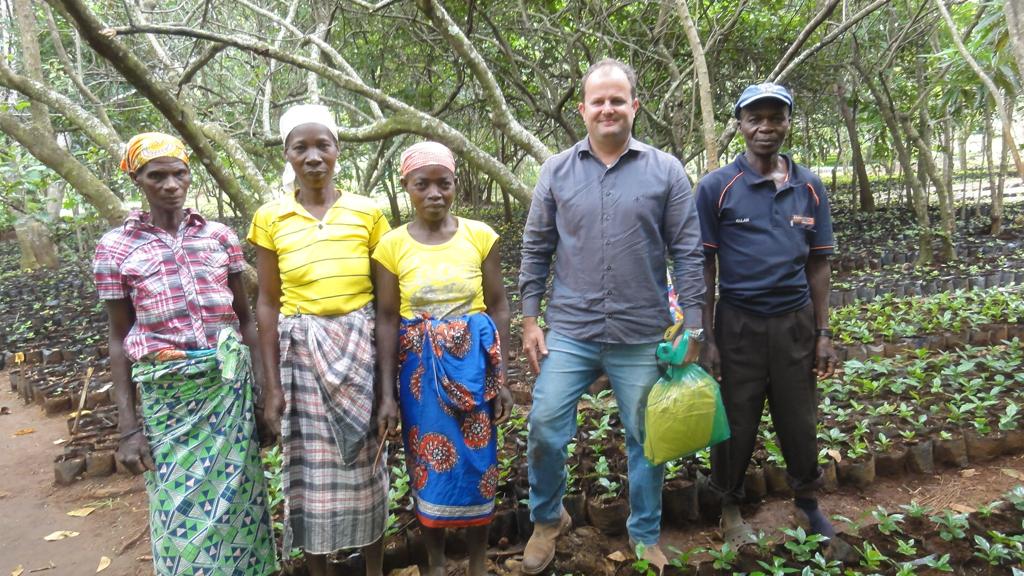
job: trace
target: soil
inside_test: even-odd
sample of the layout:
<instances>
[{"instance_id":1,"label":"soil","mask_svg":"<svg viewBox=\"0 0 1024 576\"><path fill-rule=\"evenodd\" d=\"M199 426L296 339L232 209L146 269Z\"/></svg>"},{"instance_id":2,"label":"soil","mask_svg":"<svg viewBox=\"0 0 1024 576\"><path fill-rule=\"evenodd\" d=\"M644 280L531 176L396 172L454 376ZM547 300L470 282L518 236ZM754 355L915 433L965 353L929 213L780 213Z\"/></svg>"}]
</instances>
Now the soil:
<instances>
[{"instance_id":1,"label":"soil","mask_svg":"<svg viewBox=\"0 0 1024 576\"><path fill-rule=\"evenodd\" d=\"M53 460L62 451L53 442L68 436L65 415L46 416L37 405L24 405L18 396L11 392L6 372L0 372L0 406L10 411L0 416L0 574L13 574L21 567L25 575L83 576L95 574L103 556L111 560L110 566L101 572L104 576L139 576L152 574L148 529L146 496L142 479L118 475L97 479L86 479L65 487L55 486ZM78 536L56 541L44 541L45 536L60 530L79 532ZM93 506L96 510L85 517L71 517L66 512ZM16 435L30 428L32 433Z\"/></svg>"}]
</instances>

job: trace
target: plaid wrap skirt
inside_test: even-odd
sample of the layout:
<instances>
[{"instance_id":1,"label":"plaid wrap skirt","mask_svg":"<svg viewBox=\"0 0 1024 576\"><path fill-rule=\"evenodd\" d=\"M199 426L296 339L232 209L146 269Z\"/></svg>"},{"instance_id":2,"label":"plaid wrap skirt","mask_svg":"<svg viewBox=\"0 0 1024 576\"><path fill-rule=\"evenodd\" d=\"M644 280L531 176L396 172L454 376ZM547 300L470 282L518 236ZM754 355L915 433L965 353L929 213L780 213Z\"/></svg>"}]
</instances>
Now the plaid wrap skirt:
<instances>
[{"instance_id":1,"label":"plaid wrap skirt","mask_svg":"<svg viewBox=\"0 0 1024 576\"><path fill-rule=\"evenodd\" d=\"M327 317L308 315L281 316L279 320L280 368L286 407L282 421L283 467L283 486L286 499L284 527L284 552L298 546L313 555L372 544L383 535L387 521L388 481L385 455L374 470L373 463L378 443L375 426L370 425L374 396L375 351L373 342L374 316L372 307L368 306L343 316Z\"/></svg>"}]
</instances>

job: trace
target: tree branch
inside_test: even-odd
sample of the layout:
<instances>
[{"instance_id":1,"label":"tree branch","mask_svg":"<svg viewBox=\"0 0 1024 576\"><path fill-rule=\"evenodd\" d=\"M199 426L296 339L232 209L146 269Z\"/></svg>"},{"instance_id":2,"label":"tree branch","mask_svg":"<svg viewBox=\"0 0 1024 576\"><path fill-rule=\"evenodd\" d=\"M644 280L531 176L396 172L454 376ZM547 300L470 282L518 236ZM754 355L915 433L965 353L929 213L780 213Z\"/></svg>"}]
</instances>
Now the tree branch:
<instances>
[{"instance_id":1,"label":"tree branch","mask_svg":"<svg viewBox=\"0 0 1024 576\"><path fill-rule=\"evenodd\" d=\"M180 101L173 97L171 87L155 79L145 64L135 56L133 52L114 39L107 28L97 20L83 0L45 0L55 8L64 11L92 48L122 74L169 122L191 148L193 153L221 188L238 208L244 218L250 218L256 207L251 197L245 194L235 176L222 165L215 151L197 119L194 111L188 101Z\"/></svg>"},{"instance_id":2,"label":"tree branch","mask_svg":"<svg viewBox=\"0 0 1024 576\"><path fill-rule=\"evenodd\" d=\"M491 106L491 119L494 126L541 163L550 156L551 152L544 143L520 124L511 113L501 89L498 85L488 65L459 27L451 18L440 3L432 0L417 0L417 6L426 15L452 48L467 64L480 85L484 94Z\"/></svg>"},{"instance_id":3,"label":"tree branch","mask_svg":"<svg viewBox=\"0 0 1024 576\"><path fill-rule=\"evenodd\" d=\"M276 49L267 44L243 35L225 35L183 27L148 25L144 27L105 29L106 34L154 33L197 38L220 43L284 62L305 70L313 71L344 89L373 100L396 113L388 119L393 122L376 122L371 130L353 129L350 133L355 139L372 133L371 141L378 139L380 134L393 135L400 132L410 132L435 139L445 144L470 163L489 175L521 202L528 202L532 192L521 180L504 165L478 147L467 137L452 126L374 88L368 86L357 78L325 65L296 54ZM82 0L63 0L78 3ZM53 3L62 0L46 0Z\"/></svg>"},{"instance_id":4,"label":"tree branch","mask_svg":"<svg viewBox=\"0 0 1024 576\"><path fill-rule=\"evenodd\" d=\"M121 158L123 143L119 135L111 128L93 116L78 104L60 93L30 78L16 74L0 58L0 85L20 93L30 99L44 104L66 118L109 156L116 164Z\"/></svg>"},{"instance_id":5,"label":"tree branch","mask_svg":"<svg viewBox=\"0 0 1024 576\"><path fill-rule=\"evenodd\" d=\"M40 138L35 128L26 127L8 112L0 111L0 129L24 147L30 154L62 177L97 210L102 217L112 226L122 222L127 212L119 199L102 181L80 162L68 151L60 147L53 138Z\"/></svg>"}]
</instances>

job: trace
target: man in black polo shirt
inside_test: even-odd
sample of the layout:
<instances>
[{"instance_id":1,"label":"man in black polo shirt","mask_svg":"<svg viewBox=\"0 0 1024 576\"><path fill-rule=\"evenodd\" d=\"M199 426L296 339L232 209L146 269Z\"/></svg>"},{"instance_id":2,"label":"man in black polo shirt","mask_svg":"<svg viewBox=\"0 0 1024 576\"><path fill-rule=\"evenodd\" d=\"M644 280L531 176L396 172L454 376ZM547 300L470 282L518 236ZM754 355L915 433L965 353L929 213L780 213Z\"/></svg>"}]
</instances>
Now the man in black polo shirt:
<instances>
[{"instance_id":1,"label":"man in black polo shirt","mask_svg":"<svg viewBox=\"0 0 1024 576\"><path fill-rule=\"evenodd\" d=\"M733 109L747 148L734 162L705 176L697 187L697 201L705 255L704 274L707 287L703 318L706 338L702 362L722 384L721 389L733 437L712 449L712 487L722 495L722 533L734 548L753 541L752 531L740 515L745 473L754 449L758 427L766 398L785 460L797 507L806 515L812 531L831 538L836 532L817 505L815 494L823 474L817 462L816 421L816 379L832 375L838 363L831 341L828 312L830 270L828 257L834 250L828 199L820 179L779 152L789 129L793 100L787 88L768 83L747 87ZM720 299L715 307L715 279L719 282Z\"/></svg>"}]
</instances>

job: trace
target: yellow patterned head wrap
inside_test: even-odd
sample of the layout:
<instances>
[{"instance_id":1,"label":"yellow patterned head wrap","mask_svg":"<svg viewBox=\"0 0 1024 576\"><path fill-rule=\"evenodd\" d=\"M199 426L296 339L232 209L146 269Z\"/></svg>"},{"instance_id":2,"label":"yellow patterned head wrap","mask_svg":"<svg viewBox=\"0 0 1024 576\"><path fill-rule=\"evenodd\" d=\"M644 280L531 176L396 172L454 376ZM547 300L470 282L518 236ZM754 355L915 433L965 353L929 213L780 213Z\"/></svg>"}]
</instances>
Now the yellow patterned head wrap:
<instances>
[{"instance_id":1,"label":"yellow patterned head wrap","mask_svg":"<svg viewBox=\"0 0 1024 576\"><path fill-rule=\"evenodd\" d=\"M187 165L190 161L184 144L177 138L167 134L155 132L137 134L128 143L119 167L127 173L135 172L151 160L160 157L170 157L180 159Z\"/></svg>"}]
</instances>

